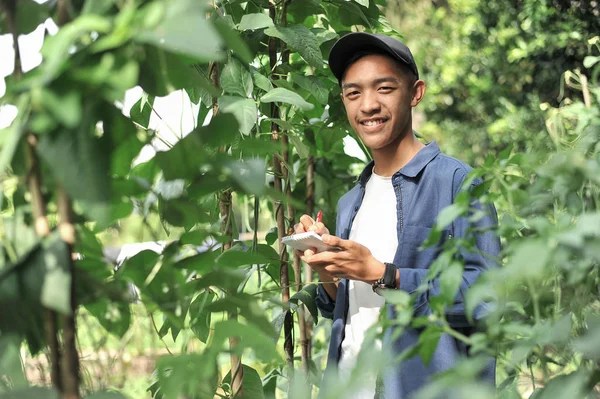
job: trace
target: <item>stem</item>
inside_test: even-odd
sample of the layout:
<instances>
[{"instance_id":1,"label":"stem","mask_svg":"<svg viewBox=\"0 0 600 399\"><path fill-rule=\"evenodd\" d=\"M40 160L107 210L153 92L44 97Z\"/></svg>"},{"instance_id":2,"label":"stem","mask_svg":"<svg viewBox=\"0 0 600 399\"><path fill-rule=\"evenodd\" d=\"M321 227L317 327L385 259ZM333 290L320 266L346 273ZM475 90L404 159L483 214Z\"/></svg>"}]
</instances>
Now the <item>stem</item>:
<instances>
[{"instance_id":1,"label":"stem","mask_svg":"<svg viewBox=\"0 0 600 399\"><path fill-rule=\"evenodd\" d=\"M314 204L315 206L315 160L312 154L307 158L306 177L306 187L307 191L306 196L306 205L307 203L306 211L308 215L313 216L315 209ZM307 363L308 361L310 364L312 343L313 325L312 316L308 312L306 320L306 344L308 348L307 353ZM313 269L307 266L305 269L305 274L304 279L306 283L311 283L314 279Z\"/></svg>"},{"instance_id":2,"label":"stem","mask_svg":"<svg viewBox=\"0 0 600 399\"><path fill-rule=\"evenodd\" d=\"M170 350L167 344L164 340L160 335L159 330L157 326L154 318L151 312L147 309L146 308L149 317L151 321L153 327L156 333L160 340L163 344L165 348L170 355L174 355L173 354Z\"/></svg>"},{"instance_id":3,"label":"stem","mask_svg":"<svg viewBox=\"0 0 600 399\"><path fill-rule=\"evenodd\" d=\"M34 229L37 236L42 237L47 237L50 233L50 229L47 214L47 209L42 190L42 182L41 173L35 147L37 140L34 134L28 133L26 136L25 147L26 179L31 198L32 213L34 220ZM51 368L51 377L52 385L60 392L62 392L62 385L60 369L60 348L57 333L58 335L57 315L55 311L48 309L44 309L44 325L45 335L49 349L49 360ZM6 24L12 36L15 55L14 62L14 69L13 73L16 80L20 80L22 74L20 53L18 43L18 33L16 17L16 8L17 4L16 0L4 1L4 6L6 13Z\"/></svg>"},{"instance_id":4,"label":"stem","mask_svg":"<svg viewBox=\"0 0 600 399\"><path fill-rule=\"evenodd\" d=\"M232 193L230 188L221 192L219 199L219 203L220 215L223 220L222 231L228 238L227 242L223 243L222 250L224 252L231 248L233 243L233 235L231 218L233 217L232 205ZM231 372L231 397L243 396L243 368L240 356L234 354L234 348L239 344L239 337L229 337ZM209 71L210 79L214 86L220 88L220 67L219 63L215 62L209 66ZM213 99L213 118L217 116L219 112L218 100L215 96ZM237 309L234 309L228 312L227 316L229 320L237 320ZM218 150L223 153L228 152L225 146Z\"/></svg>"},{"instance_id":5,"label":"stem","mask_svg":"<svg viewBox=\"0 0 600 399\"><path fill-rule=\"evenodd\" d=\"M72 220L72 204L70 198L61 186L57 186L57 196L59 219L59 232L62 240L67 244L69 256L67 265L71 279L70 293L71 297L71 315L64 315L61 317L63 329L63 343L62 376L64 399L80 399L79 386L80 381L79 370L79 358L76 345L76 310L75 287L75 272L72 254L72 249L75 242L75 229Z\"/></svg>"},{"instance_id":6,"label":"stem","mask_svg":"<svg viewBox=\"0 0 600 399\"><path fill-rule=\"evenodd\" d=\"M280 286L282 289L282 302L287 307L290 297L288 267L288 252L281 240L286 233L283 205L280 201L275 201L274 205L278 234L280 261ZM292 336L293 330L293 321L291 313L287 312L284 321L284 349L288 366L290 377L292 376L294 371L294 353ZM268 44L270 67L272 80L279 79L276 75L278 42L275 37L270 37ZM275 192L283 193L282 180L281 182L282 170L281 161L278 154L272 154ZM272 141L279 143L280 139L279 127L275 122L271 122L271 137ZM277 21L277 6L273 0L269 0L269 15L273 21ZM271 103L271 119L277 119L280 117L279 108L275 103Z\"/></svg>"}]
</instances>

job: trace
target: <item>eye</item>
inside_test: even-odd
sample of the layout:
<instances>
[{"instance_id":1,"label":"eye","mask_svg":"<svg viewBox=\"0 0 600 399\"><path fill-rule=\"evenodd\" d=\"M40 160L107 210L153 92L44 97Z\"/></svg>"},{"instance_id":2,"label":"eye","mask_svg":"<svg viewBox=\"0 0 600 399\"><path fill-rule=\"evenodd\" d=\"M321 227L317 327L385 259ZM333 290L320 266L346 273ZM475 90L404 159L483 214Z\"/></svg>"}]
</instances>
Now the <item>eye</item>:
<instances>
[{"instance_id":1,"label":"eye","mask_svg":"<svg viewBox=\"0 0 600 399\"><path fill-rule=\"evenodd\" d=\"M394 87L386 86L384 86L379 88L379 91L388 92L392 92L390 91L394 90Z\"/></svg>"},{"instance_id":2,"label":"eye","mask_svg":"<svg viewBox=\"0 0 600 399\"><path fill-rule=\"evenodd\" d=\"M359 91L353 90L355 91L350 91L346 93L346 97L354 97L358 95L359 93L360 95Z\"/></svg>"}]
</instances>

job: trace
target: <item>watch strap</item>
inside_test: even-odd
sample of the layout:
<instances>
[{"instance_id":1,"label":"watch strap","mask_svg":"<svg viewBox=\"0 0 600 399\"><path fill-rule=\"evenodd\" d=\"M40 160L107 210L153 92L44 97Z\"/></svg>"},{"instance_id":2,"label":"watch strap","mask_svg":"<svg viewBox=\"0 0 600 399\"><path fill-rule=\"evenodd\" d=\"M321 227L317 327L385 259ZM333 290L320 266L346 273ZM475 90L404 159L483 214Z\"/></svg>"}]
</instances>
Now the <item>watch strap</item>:
<instances>
[{"instance_id":1,"label":"watch strap","mask_svg":"<svg viewBox=\"0 0 600 399\"><path fill-rule=\"evenodd\" d=\"M395 265L391 263L384 263L385 269L383 276L372 285L374 291L379 288L396 288L396 273L397 269Z\"/></svg>"}]
</instances>

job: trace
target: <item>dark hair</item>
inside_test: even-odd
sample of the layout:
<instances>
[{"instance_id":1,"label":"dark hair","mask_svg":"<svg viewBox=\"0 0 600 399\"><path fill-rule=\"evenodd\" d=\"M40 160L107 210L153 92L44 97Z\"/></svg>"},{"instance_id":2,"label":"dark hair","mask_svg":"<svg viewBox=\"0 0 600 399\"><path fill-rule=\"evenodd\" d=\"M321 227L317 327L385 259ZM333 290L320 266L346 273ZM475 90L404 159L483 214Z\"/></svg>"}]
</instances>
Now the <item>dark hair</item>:
<instances>
[{"instance_id":1,"label":"dark hair","mask_svg":"<svg viewBox=\"0 0 600 399\"><path fill-rule=\"evenodd\" d=\"M372 50L363 50L357 52L349 58L345 64L342 75L341 75L343 79L347 70L347 69L363 57L373 55L381 55L386 56L394 62L409 78L409 82L411 86L416 82L417 78L414 72L410 70L408 66L400 62L396 59L391 56L386 52L378 49L374 49ZM340 87L343 81L340 78L339 83Z\"/></svg>"}]
</instances>

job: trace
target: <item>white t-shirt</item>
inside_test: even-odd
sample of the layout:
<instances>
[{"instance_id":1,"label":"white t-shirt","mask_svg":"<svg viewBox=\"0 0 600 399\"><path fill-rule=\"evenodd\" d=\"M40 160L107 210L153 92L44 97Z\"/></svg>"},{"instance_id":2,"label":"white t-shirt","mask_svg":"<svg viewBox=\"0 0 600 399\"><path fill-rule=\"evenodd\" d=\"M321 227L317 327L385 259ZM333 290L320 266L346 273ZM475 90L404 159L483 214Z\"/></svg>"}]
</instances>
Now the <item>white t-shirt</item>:
<instances>
[{"instance_id":1,"label":"white t-shirt","mask_svg":"<svg viewBox=\"0 0 600 399\"><path fill-rule=\"evenodd\" d=\"M366 185L363 201L353 223L349 238L367 247L375 258L382 262L392 263L398 246L397 227L397 202L391 177L382 177L373 173ZM338 366L342 380L348 380L363 342L366 330L378 321L381 308L384 303L384 298L373 292L371 285L360 281L349 280L349 306L344 338L341 348L341 357ZM375 393L376 377L371 375L365 382L364 389L354 393L351 399L372 399ZM377 350L381 350L381 342L377 342Z\"/></svg>"}]
</instances>

